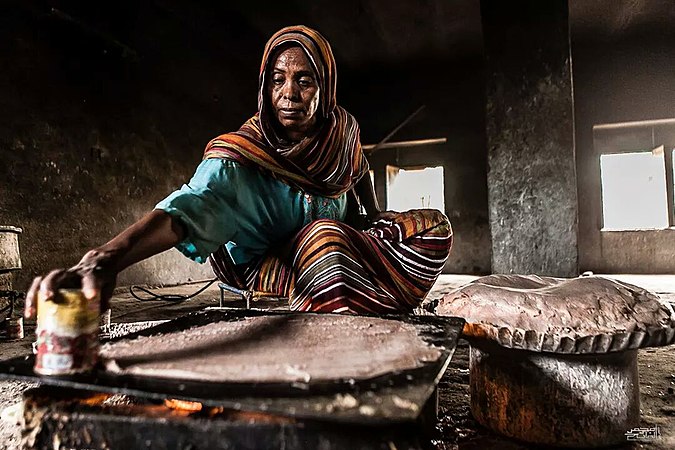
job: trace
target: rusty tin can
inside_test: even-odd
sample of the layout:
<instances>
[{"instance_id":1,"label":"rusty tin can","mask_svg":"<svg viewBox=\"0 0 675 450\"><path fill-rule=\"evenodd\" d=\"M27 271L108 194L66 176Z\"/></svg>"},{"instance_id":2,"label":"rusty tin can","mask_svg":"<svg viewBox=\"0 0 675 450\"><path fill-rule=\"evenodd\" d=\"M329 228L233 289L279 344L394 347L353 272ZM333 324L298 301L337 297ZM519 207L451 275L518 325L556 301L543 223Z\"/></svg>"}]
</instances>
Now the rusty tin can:
<instances>
[{"instance_id":1,"label":"rusty tin can","mask_svg":"<svg viewBox=\"0 0 675 450\"><path fill-rule=\"evenodd\" d=\"M38 293L37 318L37 349L34 369L36 373L44 375L69 375L87 372L92 370L97 362L99 346L100 301L98 297L94 299L87 299L80 289L59 289L51 299L46 299Z\"/></svg>"}]
</instances>

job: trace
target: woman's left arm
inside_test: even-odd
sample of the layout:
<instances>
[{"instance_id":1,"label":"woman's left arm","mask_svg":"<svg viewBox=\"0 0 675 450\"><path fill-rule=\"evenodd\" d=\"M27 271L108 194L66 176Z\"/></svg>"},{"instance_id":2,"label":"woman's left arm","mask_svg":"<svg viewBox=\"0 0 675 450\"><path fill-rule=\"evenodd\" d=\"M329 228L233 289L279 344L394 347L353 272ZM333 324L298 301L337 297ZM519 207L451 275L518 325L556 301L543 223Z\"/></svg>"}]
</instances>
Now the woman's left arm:
<instances>
[{"instance_id":1,"label":"woman's left arm","mask_svg":"<svg viewBox=\"0 0 675 450\"><path fill-rule=\"evenodd\" d=\"M380 212L380 210L371 179L369 173L366 173L356 184L354 187L354 191L359 198L360 203L365 209L368 221L372 221Z\"/></svg>"}]
</instances>

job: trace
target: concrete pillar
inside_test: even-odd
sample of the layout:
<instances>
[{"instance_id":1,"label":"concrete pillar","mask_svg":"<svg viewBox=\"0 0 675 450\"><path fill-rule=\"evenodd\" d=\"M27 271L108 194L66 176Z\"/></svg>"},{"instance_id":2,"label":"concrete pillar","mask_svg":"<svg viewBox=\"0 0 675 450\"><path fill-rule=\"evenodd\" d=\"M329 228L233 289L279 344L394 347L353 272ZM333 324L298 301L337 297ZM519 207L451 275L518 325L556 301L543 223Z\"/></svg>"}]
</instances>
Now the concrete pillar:
<instances>
[{"instance_id":1,"label":"concrete pillar","mask_svg":"<svg viewBox=\"0 0 675 450\"><path fill-rule=\"evenodd\" d=\"M492 273L530 273L565 277L578 275L577 220L577 200L574 139L573 105L567 0L480 0L486 60L486 119L488 150L488 193L490 224L492 239Z\"/></svg>"}]
</instances>

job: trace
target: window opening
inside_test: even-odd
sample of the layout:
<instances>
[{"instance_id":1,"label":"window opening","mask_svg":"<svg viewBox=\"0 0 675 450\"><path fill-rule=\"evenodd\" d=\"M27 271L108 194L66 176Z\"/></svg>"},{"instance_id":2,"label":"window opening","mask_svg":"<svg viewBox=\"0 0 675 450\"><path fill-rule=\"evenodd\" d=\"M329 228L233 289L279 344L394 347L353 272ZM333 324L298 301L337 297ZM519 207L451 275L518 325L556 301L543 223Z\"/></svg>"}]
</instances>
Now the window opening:
<instances>
[{"instance_id":1,"label":"window opening","mask_svg":"<svg viewBox=\"0 0 675 450\"><path fill-rule=\"evenodd\" d=\"M664 147L660 146L649 152L603 154L600 159L601 173L603 217L603 230L626 230L668 228L669 224L664 153Z\"/></svg>"},{"instance_id":2,"label":"window opening","mask_svg":"<svg viewBox=\"0 0 675 450\"><path fill-rule=\"evenodd\" d=\"M387 166L387 210L402 211L413 209L431 208L445 212L443 166L405 169L394 166Z\"/></svg>"}]
</instances>

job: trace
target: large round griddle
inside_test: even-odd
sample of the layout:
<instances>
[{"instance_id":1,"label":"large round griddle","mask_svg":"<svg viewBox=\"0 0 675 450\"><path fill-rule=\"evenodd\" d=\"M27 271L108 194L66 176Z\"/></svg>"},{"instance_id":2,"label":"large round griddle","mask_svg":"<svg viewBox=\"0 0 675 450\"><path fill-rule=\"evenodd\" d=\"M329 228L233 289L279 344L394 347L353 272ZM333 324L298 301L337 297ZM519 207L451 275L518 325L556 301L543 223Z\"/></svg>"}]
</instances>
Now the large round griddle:
<instances>
[{"instance_id":1,"label":"large round griddle","mask_svg":"<svg viewBox=\"0 0 675 450\"><path fill-rule=\"evenodd\" d=\"M108 372L119 374L220 383L257 383L262 384L303 383L332 384L336 380L350 380L354 383L393 373L404 372L422 367L441 358L441 351L423 339L417 326L403 321L374 317L333 314L285 314L287 315L247 317L237 320L218 320L184 329L164 332L106 343L100 348L100 358Z\"/></svg>"},{"instance_id":2,"label":"large round griddle","mask_svg":"<svg viewBox=\"0 0 675 450\"><path fill-rule=\"evenodd\" d=\"M172 398L200 402L205 405L247 411L264 411L295 417L369 424L415 421L434 391L453 354L464 321L458 318L423 316L387 316L383 319L398 321L413 325L424 342L441 352L437 359L414 368L361 379L335 377L331 380L312 380L274 383L236 382L214 382L186 379L160 378L149 376L115 374L100 368L87 376L65 377L39 376L33 372L34 356L30 355L0 362L0 378L6 378L36 381L46 385L100 392L117 393L157 400ZM222 308L212 308L158 324L149 328L114 338L111 341L121 342L143 336L160 335L220 321L240 321L247 318L264 316L280 318L311 314L307 313L280 313ZM113 325L112 334L116 334Z\"/></svg>"}]
</instances>

